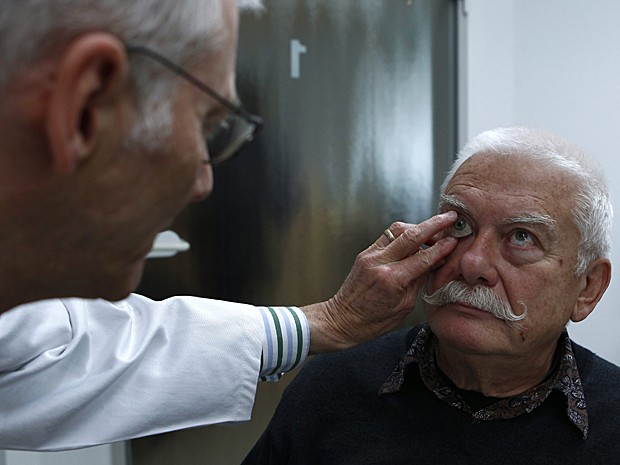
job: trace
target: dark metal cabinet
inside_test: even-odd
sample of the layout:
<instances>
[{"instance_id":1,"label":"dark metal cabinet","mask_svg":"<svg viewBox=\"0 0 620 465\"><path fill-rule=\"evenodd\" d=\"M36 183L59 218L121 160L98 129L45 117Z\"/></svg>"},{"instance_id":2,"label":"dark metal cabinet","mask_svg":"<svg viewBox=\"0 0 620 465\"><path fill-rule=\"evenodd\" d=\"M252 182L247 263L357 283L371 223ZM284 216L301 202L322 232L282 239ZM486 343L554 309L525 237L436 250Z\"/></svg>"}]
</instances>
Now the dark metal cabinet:
<instances>
[{"instance_id":1,"label":"dark metal cabinet","mask_svg":"<svg viewBox=\"0 0 620 465\"><path fill-rule=\"evenodd\" d=\"M262 14L244 14L241 21L237 79L239 94L249 109L265 118L264 128L257 139L229 164L215 168L215 192L206 202L192 206L179 217L173 229L191 243L191 250L171 259L148 261L140 292L158 299L175 294L191 294L258 304L301 305L330 298L346 276L357 253L372 243L393 220L419 222L434 213L439 182L452 161L456 146L456 85L455 2L451 0L270 0ZM271 416L286 381L260 386L253 421L243 426L218 426L168 434L132 442L135 465L169 463L238 463L257 438Z\"/></svg>"}]
</instances>

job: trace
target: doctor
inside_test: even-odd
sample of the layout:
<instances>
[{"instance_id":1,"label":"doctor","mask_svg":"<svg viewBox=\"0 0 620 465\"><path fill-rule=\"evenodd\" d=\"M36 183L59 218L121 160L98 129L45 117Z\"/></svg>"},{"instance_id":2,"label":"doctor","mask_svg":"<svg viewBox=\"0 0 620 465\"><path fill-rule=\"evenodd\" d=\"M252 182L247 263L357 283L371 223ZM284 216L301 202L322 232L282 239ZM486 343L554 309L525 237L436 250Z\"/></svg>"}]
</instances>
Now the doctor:
<instances>
[{"instance_id":1,"label":"doctor","mask_svg":"<svg viewBox=\"0 0 620 465\"><path fill-rule=\"evenodd\" d=\"M456 215L450 211L418 225L395 223L358 257L347 280L331 300L304 307L261 307L188 297L156 302L132 293L140 281L145 258L157 233L168 227L177 213L189 202L204 199L213 189L212 165L232 157L260 126L260 118L248 114L236 101L234 77L238 8L234 0L107 0L69 0L61 1L22 0L0 2L0 205L0 421L0 448L51 450L88 446L177 429L250 418L258 378L274 379L312 354L343 349L376 337L396 327L414 306L416 295L427 273L455 248L455 239L434 240L437 234L455 221ZM222 131L230 143L217 144Z\"/></svg>"}]
</instances>

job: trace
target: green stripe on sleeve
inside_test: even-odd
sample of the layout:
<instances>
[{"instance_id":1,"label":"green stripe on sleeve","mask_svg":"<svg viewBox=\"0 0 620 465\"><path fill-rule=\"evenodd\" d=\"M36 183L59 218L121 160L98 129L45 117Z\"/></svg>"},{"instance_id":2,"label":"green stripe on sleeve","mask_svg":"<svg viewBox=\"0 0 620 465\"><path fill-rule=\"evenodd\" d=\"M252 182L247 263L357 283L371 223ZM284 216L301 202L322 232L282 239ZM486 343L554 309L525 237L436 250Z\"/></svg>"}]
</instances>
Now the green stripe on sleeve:
<instances>
[{"instance_id":1,"label":"green stripe on sleeve","mask_svg":"<svg viewBox=\"0 0 620 465\"><path fill-rule=\"evenodd\" d=\"M296 329L298 341L297 348L297 352L295 361L291 368L292 369L296 367L300 363L302 356L303 351L304 343L303 333L301 327L301 322L297 314L293 308L287 307L287 308L291 313L295 322Z\"/></svg>"},{"instance_id":2,"label":"green stripe on sleeve","mask_svg":"<svg viewBox=\"0 0 620 465\"><path fill-rule=\"evenodd\" d=\"M277 359L276 365L275 369L271 372L271 376L275 374L280 370L282 366L283 352L283 338L281 326L277 314L272 307L268 307L268 309L271 314L273 319L276 332L276 337L278 342Z\"/></svg>"}]
</instances>

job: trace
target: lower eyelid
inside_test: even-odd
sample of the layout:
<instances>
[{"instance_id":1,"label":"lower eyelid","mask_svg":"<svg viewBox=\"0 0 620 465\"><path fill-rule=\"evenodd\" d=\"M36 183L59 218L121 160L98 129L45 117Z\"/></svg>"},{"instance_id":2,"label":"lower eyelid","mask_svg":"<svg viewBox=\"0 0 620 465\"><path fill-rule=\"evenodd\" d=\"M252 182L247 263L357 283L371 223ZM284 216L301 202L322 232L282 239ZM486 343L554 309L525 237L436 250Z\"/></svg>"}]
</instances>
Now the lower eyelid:
<instances>
[{"instance_id":1,"label":"lower eyelid","mask_svg":"<svg viewBox=\"0 0 620 465\"><path fill-rule=\"evenodd\" d=\"M474 233L471 231L461 231L449 230L451 231L447 231L447 235L448 235L454 238L459 239L472 235Z\"/></svg>"}]
</instances>

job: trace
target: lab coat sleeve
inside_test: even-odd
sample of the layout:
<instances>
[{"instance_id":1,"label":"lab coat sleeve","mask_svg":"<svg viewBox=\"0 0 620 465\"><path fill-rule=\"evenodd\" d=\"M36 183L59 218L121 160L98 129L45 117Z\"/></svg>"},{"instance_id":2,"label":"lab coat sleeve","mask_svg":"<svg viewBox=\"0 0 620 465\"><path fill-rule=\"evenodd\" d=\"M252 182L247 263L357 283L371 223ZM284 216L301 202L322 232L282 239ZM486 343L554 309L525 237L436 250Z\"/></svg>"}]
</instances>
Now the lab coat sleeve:
<instances>
[{"instance_id":1,"label":"lab coat sleeve","mask_svg":"<svg viewBox=\"0 0 620 465\"><path fill-rule=\"evenodd\" d=\"M256 307L193 297L177 297L158 302L135 294L123 301L114 303L99 300L65 299L48 300L18 307L0 316L0 449L56 450L88 446L208 424L249 420L255 395L265 328Z\"/></svg>"}]
</instances>

